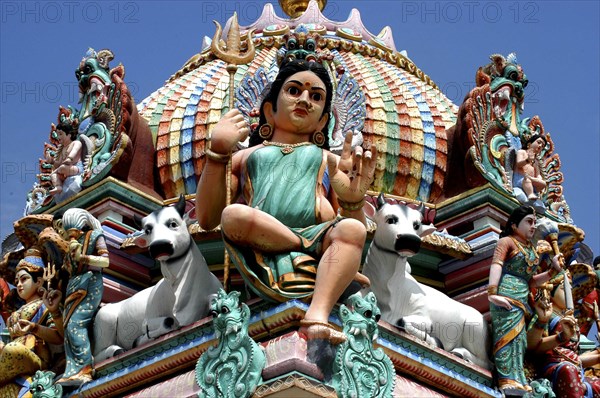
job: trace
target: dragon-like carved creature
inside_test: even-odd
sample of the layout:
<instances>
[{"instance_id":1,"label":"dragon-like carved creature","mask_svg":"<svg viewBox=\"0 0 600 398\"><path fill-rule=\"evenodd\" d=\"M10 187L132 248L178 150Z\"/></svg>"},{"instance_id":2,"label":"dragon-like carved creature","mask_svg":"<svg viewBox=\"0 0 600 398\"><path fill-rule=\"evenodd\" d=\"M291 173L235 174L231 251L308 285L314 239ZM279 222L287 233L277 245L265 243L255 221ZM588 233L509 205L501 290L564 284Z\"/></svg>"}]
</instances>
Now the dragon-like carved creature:
<instances>
[{"instance_id":1,"label":"dragon-like carved creature","mask_svg":"<svg viewBox=\"0 0 600 398\"><path fill-rule=\"evenodd\" d=\"M151 132L145 120L139 116L130 91L124 81L125 69L122 64L110 69L109 64L115 56L108 48L97 52L90 48L84 56L75 72L78 83L80 110L71 107L59 109L59 125L65 116L77 130L77 138L82 144L83 160L81 176L83 188L93 185L109 174L139 189L156 197L160 196L154 189L154 158L148 154L154 154L154 146ZM40 159L40 174L29 201L27 208L29 212L34 211L41 206L49 205L52 201L59 202L66 200L65 195L52 198L49 194L53 187L51 182L52 160L57 153L58 145L56 126L52 125L50 136L50 143L46 143L44 150L45 159Z\"/></svg>"},{"instance_id":2,"label":"dragon-like carved creature","mask_svg":"<svg viewBox=\"0 0 600 398\"><path fill-rule=\"evenodd\" d=\"M250 311L245 303L239 304L240 293L234 290L228 294L221 288L216 297L211 301L211 311L215 317L213 322L215 333L219 341L217 346L209 349L199 358L196 368L196 379L201 389L199 396L204 397L234 398L249 397L262 381L262 371L266 363L266 358L264 352L258 344L252 340L248 334Z\"/></svg>"},{"instance_id":3,"label":"dragon-like carved creature","mask_svg":"<svg viewBox=\"0 0 600 398\"><path fill-rule=\"evenodd\" d=\"M50 371L37 371L34 376L31 382L30 389L33 398L58 398L62 397L63 392L61 384L54 384L54 380L55 376L54 372Z\"/></svg>"},{"instance_id":4,"label":"dragon-like carved creature","mask_svg":"<svg viewBox=\"0 0 600 398\"><path fill-rule=\"evenodd\" d=\"M378 329L377 322L380 318L380 311L377 305L377 299L371 291L364 298L358 293L350 296L347 302L349 306L341 305L340 310L340 316L342 320L344 333L348 336L347 341L341 344L338 349L333 367L333 382L339 397L352 397L359 398L376 397L380 398L392 396L395 384L395 371L391 361L381 348L374 349L373 342L378 338Z\"/></svg>"},{"instance_id":5,"label":"dragon-like carved creature","mask_svg":"<svg viewBox=\"0 0 600 398\"><path fill-rule=\"evenodd\" d=\"M560 159L554 151L554 146L550 134L546 133L539 117L523 118L525 94L524 90L529 81L517 61L516 55L512 53L507 57L497 54L491 56L492 63L478 69L476 76L476 87L470 91L460 108L456 125L447 131L451 155L449 172L446 178L446 198L460 193L468 189L489 183L499 190L515 197L524 203L529 199L518 186L513 175L516 165L517 151L526 149L526 143L532 136L544 136L545 145L532 161L532 166L539 171L539 175L546 183L546 189L538 194L538 200L535 204L565 221L570 221L569 209L562 194L563 175L560 171Z\"/></svg>"}]
</instances>

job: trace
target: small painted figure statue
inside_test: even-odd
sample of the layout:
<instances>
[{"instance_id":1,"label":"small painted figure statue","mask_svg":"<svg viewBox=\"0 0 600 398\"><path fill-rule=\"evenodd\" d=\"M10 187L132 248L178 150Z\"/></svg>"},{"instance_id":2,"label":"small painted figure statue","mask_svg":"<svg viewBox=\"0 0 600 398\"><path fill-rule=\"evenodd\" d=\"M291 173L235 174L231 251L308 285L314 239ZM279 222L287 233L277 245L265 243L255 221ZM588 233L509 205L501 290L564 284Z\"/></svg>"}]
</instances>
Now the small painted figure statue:
<instances>
[{"instance_id":1,"label":"small painted figure statue","mask_svg":"<svg viewBox=\"0 0 600 398\"><path fill-rule=\"evenodd\" d=\"M532 201L538 199L538 194L546 188L546 182L541 174L537 157L546 145L548 140L542 135L535 134L525 143L525 149L518 150L516 156L515 172L513 185L522 189L528 200Z\"/></svg>"},{"instance_id":2,"label":"small painted figure statue","mask_svg":"<svg viewBox=\"0 0 600 398\"><path fill-rule=\"evenodd\" d=\"M232 158L231 186L226 187L226 166L236 145L248 136L249 130L239 110L230 110L212 130L211 148L206 151L207 162L198 185L196 211L200 226L205 229L215 228L220 222L226 245L233 262L253 289L266 298L277 300L273 291L302 289L307 276L316 276L312 301L302 323L308 338L326 339L333 343L341 343L346 337L328 324L328 317L337 300L357 275L366 234L363 206L365 193L373 179L376 156L375 146L363 153L362 147L351 148L352 134L348 134L340 157L328 151L328 127L332 98L332 83L326 68L317 62L296 59L284 63L260 107L260 124L250 137L250 147L235 153ZM241 193L243 204L235 203L226 207L226 189L231 189L233 199ZM360 283L367 284L366 277L359 278ZM338 218L338 207L343 217Z\"/></svg>"},{"instance_id":3,"label":"small painted figure statue","mask_svg":"<svg viewBox=\"0 0 600 398\"><path fill-rule=\"evenodd\" d=\"M529 390L524 372L523 363L527 346L526 325L525 318L532 315L528 302L529 285L540 286L561 270L559 254L552 259L552 268L548 271L537 274L539 262L537 252L531 241L536 229L536 221L535 210L528 206L520 206L512 212L497 244L490 269L488 296L492 321L493 349L498 376L499 388L505 390Z\"/></svg>"},{"instance_id":4,"label":"small painted figure statue","mask_svg":"<svg viewBox=\"0 0 600 398\"><path fill-rule=\"evenodd\" d=\"M17 265L15 283L19 297L24 300L25 304L11 314L8 319L7 324L11 339L6 345L0 342L0 396L17 396L20 389L25 386L24 379L33 376L36 371L47 369L52 365L52 357L49 344L59 345L63 343L62 318L59 306L62 296L59 291L54 290L46 291L43 287L44 264L39 250L32 248L27 250L26 255Z\"/></svg>"},{"instance_id":5,"label":"small painted figure statue","mask_svg":"<svg viewBox=\"0 0 600 398\"><path fill-rule=\"evenodd\" d=\"M562 280L566 274L562 274L552 280L553 284L548 284L549 289L541 289L536 296L535 310L537 319L528 332L528 347L539 377L543 377L551 381L553 389L558 397L573 398L595 397L600 395L600 377L584 377L584 369L600 363L600 352L595 350L578 356L580 331L572 310L566 310L564 287Z\"/></svg>"},{"instance_id":6,"label":"small painted figure statue","mask_svg":"<svg viewBox=\"0 0 600 398\"><path fill-rule=\"evenodd\" d=\"M56 128L56 132L59 143L58 150L54 158L46 151L46 160L53 165L53 170L51 174L51 180L53 187L49 192L52 196L63 192L63 184L68 177L83 174L82 149L82 143L77 138L77 126L67 122L60 122Z\"/></svg>"},{"instance_id":7,"label":"small painted figure statue","mask_svg":"<svg viewBox=\"0 0 600 398\"><path fill-rule=\"evenodd\" d=\"M70 275L68 283L64 308L65 340L66 368L62 378L57 382L65 385L76 385L90 381L92 373L92 355L88 330L97 309L101 301L103 290L103 282L101 270L109 265L108 252L100 222L87 211L79 208L70 208L61 217L55 215L53 227L64 239L69 241L69 252L63 263Z\"/></svg>"}]
</instances>

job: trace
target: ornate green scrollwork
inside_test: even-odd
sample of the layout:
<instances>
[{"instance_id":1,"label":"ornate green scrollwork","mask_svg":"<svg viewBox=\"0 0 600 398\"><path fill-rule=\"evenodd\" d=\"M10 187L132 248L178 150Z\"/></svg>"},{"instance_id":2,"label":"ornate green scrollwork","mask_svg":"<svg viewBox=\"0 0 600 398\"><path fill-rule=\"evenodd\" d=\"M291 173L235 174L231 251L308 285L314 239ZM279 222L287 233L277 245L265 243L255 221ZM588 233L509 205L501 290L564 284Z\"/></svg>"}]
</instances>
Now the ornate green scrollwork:
<instances>
[{"instance_id":1,"label":"ornate green scrollwork","mask_svg":"<svg viewBox=\"0 0 600 398\"><path fill-rule=\"evenodd\" d=\"M196 380L201 388L200 397L230 398L249 397L262 381L262 371L266 363L266 357L260 346L249 337L248 330L250 311L247 305L239 302L240 293L236 291L227 294L222 288L211 302L211 311L215 316L213 323L215 332L219 342L217 346L209 349L199 358L196 368Z\"/></svg>"},{"instance_id":2,"label":"ornate green scrollwork","mask_svg":"<svg viewBox=\"0 0 600 398\"><path fill-rule=\"evenodd\" d=\"M333 384L339 396L345 398L392 397L395 383L395 373L393 365L390 359L381 348L374 349L373 342L378 337L378 329L377 322L380 317L380 312L375 295L371 291L363 298L358 292L348 299L348 308L345 304L340 307L340 316L342 320L344 333L348 336L348 340L339 346L334 363Z\"/></svg>"}]
</instances>

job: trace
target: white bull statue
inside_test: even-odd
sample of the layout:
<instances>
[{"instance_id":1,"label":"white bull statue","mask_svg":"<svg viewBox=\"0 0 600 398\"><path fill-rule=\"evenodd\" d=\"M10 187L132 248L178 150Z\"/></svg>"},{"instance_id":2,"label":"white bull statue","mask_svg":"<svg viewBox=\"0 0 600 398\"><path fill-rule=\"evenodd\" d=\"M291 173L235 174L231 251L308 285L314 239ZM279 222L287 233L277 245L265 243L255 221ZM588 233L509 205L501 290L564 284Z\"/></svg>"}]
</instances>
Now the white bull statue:
<instances>
[{"instance_id":1,"label":"white bull statue","mask_svg":"<svg viewBox=\"0 0 600 398\"><path fill-rule=\"evenodd\" d=\"M175 206L161 208L141 220L143 234L135 239L135 245L149 249L151 256L159 262L163 278L157 284L146 289L123 301L105 305L98 311L94 323L94 356L96 361L108 358L142 343L197 321L208 315L211 298L222 286L218 279L210 272L204 258L189 233L185 218L185 200L182 195Z\"/></svg>"},{"instance_id":2,"label":"white bull statue","mask_svg":"<svg viewBox=\"0 0 600 398\"><path fill-rule=\"evenodd\" d=\"M362 273L370 279L371 287L364 289L363 294L372 291L377 297L383 320L403 328L410 334L453 353L462 358L488 370L492 367L489 359L491 349L488 325L482 315L475 309L452 299L440 291L416 281L411 274L411 269L407 259L418 252L421 242L421 238L434 232L436 227L422 224L423 212L403 205L389 205L381 194L377 201L377 207L374 217L377 227L373 240L369 249Z\"/></svg>"}]
</instances>

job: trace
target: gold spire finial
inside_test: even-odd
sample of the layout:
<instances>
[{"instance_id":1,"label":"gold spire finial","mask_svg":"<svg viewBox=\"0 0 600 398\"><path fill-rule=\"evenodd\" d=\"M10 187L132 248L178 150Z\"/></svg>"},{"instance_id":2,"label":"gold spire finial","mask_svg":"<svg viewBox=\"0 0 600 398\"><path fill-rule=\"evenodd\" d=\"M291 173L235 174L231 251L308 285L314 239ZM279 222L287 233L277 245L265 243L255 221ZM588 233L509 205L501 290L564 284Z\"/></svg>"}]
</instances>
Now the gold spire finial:
<instances>
[{"instance_id":1,"label":"gold spire finial","mask_svg":"<svg viewBox=\"0 0 600 398\"><path fill-rule=\"evenodd\" d=\"M307 8L310 1L308 0L279 0L279 3L282 9L286 14L292 18L296 18L302 15ZM326 7L327 0L316 0L321 11Z\"/></svg>"}]
</instances>

